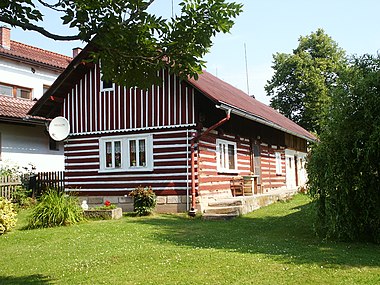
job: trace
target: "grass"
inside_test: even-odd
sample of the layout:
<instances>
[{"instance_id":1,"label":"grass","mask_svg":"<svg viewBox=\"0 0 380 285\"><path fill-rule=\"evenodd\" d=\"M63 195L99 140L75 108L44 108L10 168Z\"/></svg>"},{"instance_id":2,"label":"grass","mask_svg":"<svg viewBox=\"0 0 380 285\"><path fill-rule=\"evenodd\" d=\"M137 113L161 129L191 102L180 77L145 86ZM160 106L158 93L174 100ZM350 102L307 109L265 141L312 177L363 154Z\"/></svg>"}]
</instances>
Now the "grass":
<instances>
[{"instance_id":1,"label":"grass","mask_svg":"<svg viewBox=\"0 0 380 285\"><path fill-rule=\"evenodd\" d=\"M322 241L315 237L312 230L312 205L306 196L298 195L290 202L278 203L230 221L208 221L188 218L184 215L159 215L148 217L124 217L120 220L94 221L67 227L31 230L21 229L26 223L27 212L20 212L18 227L14 231L0 237L0 284L346 284L380 284L380 246L372 244L330 242Z\"/></svg>"}]
</instances>

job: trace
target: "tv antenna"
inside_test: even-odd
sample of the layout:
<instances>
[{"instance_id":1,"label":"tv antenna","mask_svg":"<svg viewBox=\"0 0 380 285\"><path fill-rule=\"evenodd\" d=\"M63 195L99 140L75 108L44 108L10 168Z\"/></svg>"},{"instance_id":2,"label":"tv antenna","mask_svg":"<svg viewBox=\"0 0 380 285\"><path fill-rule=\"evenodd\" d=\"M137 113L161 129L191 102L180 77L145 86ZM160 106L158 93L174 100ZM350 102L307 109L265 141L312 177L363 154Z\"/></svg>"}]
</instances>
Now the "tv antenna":
<instances>
[{"instance_id":1,"label":"tv antenna","mask_svg":"<svg viewBox=\"0 0 380 285\"><path fill-rule=\"evenodd\" d=\"M246 43L244 43L245 59L246 76L247 94L250 95L249 86L248 68L247 58Z\"/></svg>"}]
</instances>

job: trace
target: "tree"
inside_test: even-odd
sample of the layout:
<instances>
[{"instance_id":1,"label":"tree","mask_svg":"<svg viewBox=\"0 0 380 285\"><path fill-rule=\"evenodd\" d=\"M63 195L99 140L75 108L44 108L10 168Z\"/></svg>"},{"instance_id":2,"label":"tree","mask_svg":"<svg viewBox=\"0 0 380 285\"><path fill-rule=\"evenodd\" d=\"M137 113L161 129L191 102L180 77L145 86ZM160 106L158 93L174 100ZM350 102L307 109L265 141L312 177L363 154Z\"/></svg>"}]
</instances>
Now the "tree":
<instances>
[{"instance_id":1,"label":"tree","mask_svg":"<svg viewBox=\"0 0 380 285\"><path fill-rule=\"evenodd\" d=\"M334 237L346 240L365 240L380 243L380 119L380 56L376 57L365 55L359 58L353 58L349 67L342 71L336 85L332 90L331 104L328 111L330 115L320 136L320 142L313 146L307 167L309 180L309 189L317 204L318 217L316 225L318 233L325 237Z\"/></svg>"},{"instance_id":2,"label":"tree","mask_svg":"<svg viewBox=\"0 0 380 285\"><path fill-rule=\"evenodd\" d=\"M270 105L289 118L311 132L319 133L321 129L321 121L324 117L324 106L329 103L329 90L336 82L340 68L346 64L345 53L321 28L312 33L308 36L299 38L299 44L292 54L278 53L273 56L273 68L275 72L272 78L267 83L265 87L268 96L272 96Z\"/></svg>"},{"instance_id":3,"label":"tree","mask_svg":"<svg viewBox=\"0 0 380 285\"><path fill-rule=\"evenodd\" d=\"M181 14L167 20L146 11L155 0L56 0L50 3L44 0L1 0L0 5L0 21L24 29L38 32L51 39L58 40L81 40L87 43L91 42L96 46L96 50L92 55L92 61L101 61L101 66L104 79L126 86L148 87L160 80L156 72L165 67L170 67L170 71L179 75L183 78L192 77L196 78L206 63L201 59L208 51L212 45L211 38L220 32L228 33L233 25L233 20L242 10L242 5L233 2L228 4L225 0L184 0L180 3L181 9ZM47 9L61 13L61 20L63 25L67 25L78 33L68 36L51 33L41 25L45 17L36 5L40 5Z\"/></svg>"}]
</instances>

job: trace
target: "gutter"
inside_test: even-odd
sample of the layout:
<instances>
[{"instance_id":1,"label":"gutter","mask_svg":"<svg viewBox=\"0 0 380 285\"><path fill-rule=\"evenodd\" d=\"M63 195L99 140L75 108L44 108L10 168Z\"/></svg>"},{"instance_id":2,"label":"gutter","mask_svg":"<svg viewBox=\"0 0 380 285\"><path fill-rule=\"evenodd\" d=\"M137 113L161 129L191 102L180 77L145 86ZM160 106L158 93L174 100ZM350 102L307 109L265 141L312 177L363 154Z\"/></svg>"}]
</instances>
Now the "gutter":
<instances>
[{"instance_id":1,"label":"gutter","mask_svg":"<svg viewBox=\"0 0 380 285\"><path fill-rule=\"evenodd\" d=\"M26 117L19 118L13 117L1 117L0 115L0 122L11 123L23 124L30 125L37 125L44 126L47 121L46 119L34 119Z\"/></svg>"},{"instance_id":2,"label":"gutter","mask_svg":"<svg viewBox=\"0 0 380 285\"><path fill-rule=\"evenodd\" d=\"M193 217L196 215L195 202L196 197L195 180L195 151L196 145L202 137L206 135L216 128L228 121L230 119L231 109L227 109L226 112L226 117L222 119L221 120L210 127L204 132L191 139L191 198L192 196L191 203L191 208L189 212L189 216ZM218 104L215 108L219 108ZM199 172L198 175L199 177Z\"/></svg>"},{"instance_id":3,"label":"gutter","mask_svg":"<svg viewBox=\"0 0 380 285\"><path fill-rule=\"evenodd\" d=\"M42 68L48 69L54 72L58 72L60 73L64 71L65 69L65 67L56 66L52 64L42 62L34 60L19 56L6 53L2 52L0 52L0 56L4 57L4 58L16 61L22 63L30 64L37 67Z\"/></svg>"},{"instance_id":4,"label":"gutter","mask_svg":"<svg viewBox=\"0 0 380 285\"><path fill-rule=\"evenodd\" d=\"M223 110L228 111L228 110L237 115L248 119L259 123L276 129L281 131L295 136L306 140L310 142L313 142L317 140L311 138L289 130L278 125L270 121L264 119L258 116L253 115L241 109L226 103L221 102L221 104L216 106L219 108Z\"/></svg>"}]
</instances>

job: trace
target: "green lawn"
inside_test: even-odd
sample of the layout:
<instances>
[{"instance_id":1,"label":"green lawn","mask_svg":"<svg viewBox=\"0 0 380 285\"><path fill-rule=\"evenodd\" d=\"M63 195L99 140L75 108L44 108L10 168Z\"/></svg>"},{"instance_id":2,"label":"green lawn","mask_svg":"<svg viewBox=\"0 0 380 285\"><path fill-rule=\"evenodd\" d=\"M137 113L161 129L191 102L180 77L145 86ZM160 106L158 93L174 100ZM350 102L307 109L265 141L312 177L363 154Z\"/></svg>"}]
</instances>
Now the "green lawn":
<instances>
[{"instance_id":1,"label":"green lawn","mask_svg":"<svg viewBox=\"0 0 380 285\"><path fill-rule=\"evenodd\" d=\"M35 230L24 230L26 212L20 212L18 229L0 237L0 284L272 284L380 284L380 246L371 244L324 242L315 237L312 230L311 204L306 196L298 195L290 202L278 203L245 216L229 221L206 221L188 218L184 215L159 215L145 218L127 217L114 221L93 221L69 227Z\"/></svg>"}]
</instances>

